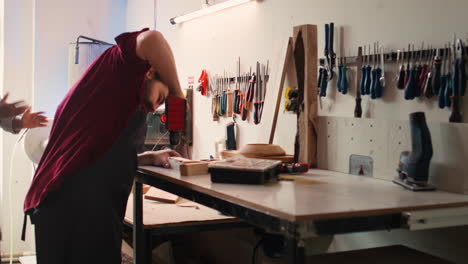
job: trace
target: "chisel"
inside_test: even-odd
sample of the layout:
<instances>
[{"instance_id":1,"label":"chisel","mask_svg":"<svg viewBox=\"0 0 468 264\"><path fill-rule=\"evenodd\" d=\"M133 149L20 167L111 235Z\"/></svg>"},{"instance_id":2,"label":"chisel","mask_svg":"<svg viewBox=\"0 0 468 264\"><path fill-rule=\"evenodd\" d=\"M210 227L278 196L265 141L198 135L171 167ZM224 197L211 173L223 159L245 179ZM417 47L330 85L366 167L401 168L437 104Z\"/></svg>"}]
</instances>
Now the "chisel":
<instances>
[{"instance_id":1,"label":"chisel","mask_svg":"<svg viewBox=\"0 0 468 264\"><path fill-rule=\"evenodd\" d=\"M440 49L436 49L436 53L434 59L434 64L432 70L432 75L431 73L432 79L432 93L435 95L439 95L439 93L441 82L441 71L442 61L440 57Z\"/></svg>"},{"instance_id":2,"label":"chisel","mask_svg":"<svg viewBox=\"0 0 468 264\"><path fill-rule=\"evenodd\" d=\"M368 62L368 66L367 64L366 68L365 89L365 93L363 94L370 95L371 86L372 78L372 69L370 59L371 58L370 51L370 44L368 47L368 56L367 54Z\"/></svg>"},{"instance_id":3,"label":"chisel","mask_svg":"<svg viewBox=\"0 0 468 264\"><path fill-rule=\"evenodd\" d=\"M411 66L408 66L409 69L408 80L407 84L405 88L404 94L404 98L407 100L412 100L416 97L415 96L414 92L417 84L416 75L416 62L414 58L414 45L413 47L413 51L411 54L412 59L413 57L412 64L413 64L411 68Z\"/></svg>"},{"instance_id":4,"label":"chisel","mask_svg":"<svg viewBox=\"0 0 468 264\"><path fill-rule=\"evenodd\" d=\"M254 124L259 124L259 114L260 100L260 96L262 84L263 79L262 81L263 76L261 72L260 65L259 61L258 63L257 61L256 70L256 77L257 75L256 84L255 94L254 111L253 115L254 119Z\"/></svg>"},{"instance_id":5,"label":"chisel","mask_svg":"<svg viewBox=\"0 0 468 264\"><path fill-rule=\"evenodd\" d=\"M432 73L431 69L433 69L434 61L434 48L433 50L431 46L430 57L430 64L428 68L428 71L424 86L424 90L423 92L425 97L429 99L430 98L433 96L432 83Z\"/></svg>"},{"instance_id":6,"label":"chisel","mask_svg":"<svg viewBox=\"0 0 468 264\"><path fill-rule=\"evenodd\" d=\"M446 66L447 52L446 45L444 45L444 54L441 66L440 79L438 94L438 107L441 109L445 108L445 92L447 81L445 70L446 70Z\"/></svg>"},{"instance_id":7,"label":"chisel","mask_svg":"<svg viewBox=\"0 0 468 264\"><path fill-rule=\"evenodd\" d=\"M397 77L397 88L400 89L404 89L405 87L405 68L404 63L401 57L401 52L399 49L397 52L397 62L400 62L400 60L402 61L400 65L399 70ZM405 49L403 49L403 54L405 54Z\"/></svg>"},{"instance_id":8,"label":"chisel","mask_svg":"<svg viewBox=\"0 0 468 264\"><path fill-rule=\"evenodd\" d=\"M340 84L341 89L341 93L343 94L347 94L348 90L348 82L347 75L348 69L346 65L346 58L343 59L344 63L342 66L341 71L341 81L340 79L341 85Z\"/></svg>"},{"instance_id":9,"label":"chisel","mask_svg":"<svg viewBox=\"0 0 468 264\"><path fill-rule=\"evenodd\" d=\"M366 66L363 58L365 58L366 50L366 46L364 46L364 54L359 57L361 60L360 62L362 66L361 69L361 75L359 87L360 95L365 95L366 73L367 74ZM360 47L360 50L362 54L362 47ZM358 51L359 53L359 50Z\"/></svg>"}]
</instances>

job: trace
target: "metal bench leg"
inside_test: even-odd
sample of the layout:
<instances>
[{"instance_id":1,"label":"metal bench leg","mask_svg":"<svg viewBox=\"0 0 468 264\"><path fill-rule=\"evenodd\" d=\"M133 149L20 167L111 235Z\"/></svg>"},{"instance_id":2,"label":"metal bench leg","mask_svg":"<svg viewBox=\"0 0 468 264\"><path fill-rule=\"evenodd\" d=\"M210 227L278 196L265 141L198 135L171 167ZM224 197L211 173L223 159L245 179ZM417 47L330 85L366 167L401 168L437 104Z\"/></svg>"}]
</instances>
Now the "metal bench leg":
<instances>
[{"instance_id":1,"label":"metal bench leg","mask_svg":"<svg viewBox=\"0 0 468 264\"><path fill-rule=\"evenodd\" d=\"M285 238L286 247L287 253L287 263L294 264L304 264L305 262L305 252L303 243L302 243L296 239L292 238Z\"/></svg>"},{"instance_id":2,"label":"metal bench leg","mask_svg":"<svg viewBox=\"0 0 468 264\"><path fill-rule=\"evenodd\" d=\"M148 264L150 263L147 257L147 246L145 243L145 235L143 223L143 208L142 193L143 191L142 184L135 179L134 183L133 196L134 201L133 222L134 220L133 227L133 237L134 259L134 264Z\"/></svg>"}]
</instances>

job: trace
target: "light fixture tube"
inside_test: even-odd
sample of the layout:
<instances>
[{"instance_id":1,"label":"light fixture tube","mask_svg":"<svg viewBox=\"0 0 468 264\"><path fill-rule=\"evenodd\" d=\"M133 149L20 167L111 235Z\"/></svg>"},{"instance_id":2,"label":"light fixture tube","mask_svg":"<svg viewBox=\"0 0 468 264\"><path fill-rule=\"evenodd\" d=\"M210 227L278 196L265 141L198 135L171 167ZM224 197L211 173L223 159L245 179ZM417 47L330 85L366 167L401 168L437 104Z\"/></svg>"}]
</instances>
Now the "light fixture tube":
<instances>
[{"instance_id":1,"label":"light fixture tube","mask_svg":"<svg viewBox=\"0 0 468 264\"><path fill-rule=\"evenodd\" d=\"M253 0L228 0L222 2L218 4L215 4L199 10L183 15L174 17L170 19L170 23L174 25L177 24L185 22L199 17L220 11L229 8L243 4L248 2L255 1Z\"/></svg>"}]
</instances>

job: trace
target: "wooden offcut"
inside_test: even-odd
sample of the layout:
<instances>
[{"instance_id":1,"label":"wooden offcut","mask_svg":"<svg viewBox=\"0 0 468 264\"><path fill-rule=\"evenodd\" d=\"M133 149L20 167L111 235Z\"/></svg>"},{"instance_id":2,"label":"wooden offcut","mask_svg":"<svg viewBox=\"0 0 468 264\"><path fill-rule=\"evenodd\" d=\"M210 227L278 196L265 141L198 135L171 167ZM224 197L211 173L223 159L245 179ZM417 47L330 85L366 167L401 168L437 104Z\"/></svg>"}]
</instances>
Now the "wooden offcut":
<instances>
[{"instance_id":1,"label":"wooden offcut","mask_svg":"<svg viewBox=\"0 0 468 264\"><path fill-rule=\"evenodd\" d=\"M185 163L180 165L180 175L183 176L187 176L204 175L208 173L208 162L187 162Z\"/></svg>"},{"instance_id":2,"label":"wooden offcut","mask_svg":"<svg viewBox=\"0 0 468 264\"><path fill-rule=\"evenodd\" d=\"M175 203L179 200L179 196L173 194L153 187L151 187L146 193L144 196L145 199L163 202L170 203Z\"/></svg>"}]
</instances>

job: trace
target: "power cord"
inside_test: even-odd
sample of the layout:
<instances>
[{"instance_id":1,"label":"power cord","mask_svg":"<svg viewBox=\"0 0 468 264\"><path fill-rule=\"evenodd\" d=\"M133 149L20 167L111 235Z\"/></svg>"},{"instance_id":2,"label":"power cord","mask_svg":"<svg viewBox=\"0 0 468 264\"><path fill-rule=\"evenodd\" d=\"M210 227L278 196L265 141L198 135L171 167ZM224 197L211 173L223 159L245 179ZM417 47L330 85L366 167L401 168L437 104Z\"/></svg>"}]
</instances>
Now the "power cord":
<instances>
[{"instance_id":1,"label":"power cord","mask_svg":"<svg viewBox=\"0 0 468 264\"><path fill-rule=\"evenodd\" d=\"M252 259L252 264L256 264L256 261L257 251L260 246L264 241L265 239L263 236L257 243L254 248L253 250Z\"/></svg>"},{"instance_id":2,"label":"power cord","mask_svg":"<svg viewBox=\"0 0 468 264\"><path fill-rule=\"evenodd\" d=\"M24 136L29 130L27 128L15 143L13 148L12 153L10 160L9 182L8 187L9 212L10 230L10 251L9 264L13 264L13 258L14 246L13 233L14 229L13 216L12 195L13 170L13 166L14 158L15 156L18 143L22 140Z\"/></svg>"}]
</instances>

